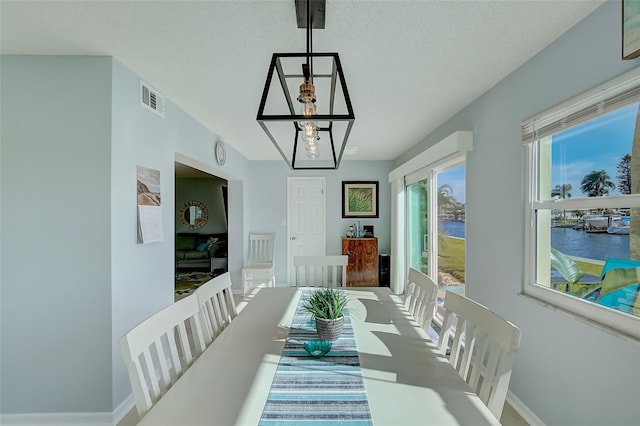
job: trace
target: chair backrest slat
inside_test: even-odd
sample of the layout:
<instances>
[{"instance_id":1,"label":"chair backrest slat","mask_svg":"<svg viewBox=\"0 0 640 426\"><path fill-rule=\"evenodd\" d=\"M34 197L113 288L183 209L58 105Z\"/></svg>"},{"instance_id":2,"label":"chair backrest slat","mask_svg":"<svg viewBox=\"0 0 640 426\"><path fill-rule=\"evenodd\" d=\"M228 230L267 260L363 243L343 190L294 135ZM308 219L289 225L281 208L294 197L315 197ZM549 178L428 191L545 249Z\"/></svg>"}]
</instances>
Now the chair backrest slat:
<instances>
[{"instance_id":1,"label":"chair backrest slat","mask_svg":"<svg viewBox=\"0 0 640 426\"><path fill-rule=\"evenodd\" d=\"M444 302L445 313L438 343L439 348L443 354L447 354L449 340L453 339L449 356L449 361L499 420L501 416L508 388L514 359L520 344L520 330L513 324L479 303L452 292L447 292Z\"/></svg>"},{"instance_id":2,"label":"chair backrest slat","mask_svg":"<svg viewBox=\"0 0 640 426\"><path fill-rule=\"evenodd\" d=\"M274 250L275 234L270 233L268 234L250 234L249 239L249 265L269 264L273 263L274 255Z\"/></svg>"},{"instance_id":3,"label":"chair backrest slat","mask_svg":"<svg viewBox=\"0 0 640 426\"><path fill-rule=\"evenodd\" d=\"M156 313L129 331L121 340L121 346L123 357L129 375L138 413L141 417L152 407L191 364L195 358L205 349L205 343L199 318L199 306L196 297L186 297ZM179 336L180 345L176 344L175 335Z\"/></svg>"},{"instance_id":4,"label":"chair backrest slat","mask_svg":"<svg viewBox=\"0 0 640 426\"><path fill-rule=\"evenodd\" d=\"M212 336L217 336L221 330L220 328L221 326L220 321L217 317L217 313L214 309L212 300L207 300L201 307L201 314L205 327L202 328L205 332L205 338L207 346L212 340Z\"/></svg>"},{"instance_id":5,"label":"chair backrest slat","mask_svg":"<svg viewBox=\"0 0 640 426\"><path fill-rule=\"evenodd\" d=\"M230 323L237 314L236 307L232 292L232 284L230 279L230 275L228 272L214 278L201 286L194 293L201 308L201 320L204 325L206 345L209 345Z\"/></svg>"},{"instance_id":6,"label":"chair backrest slat","mask_svg":"<svg viewBox=\"0 0 640 426\"><path fill-rule=\"evenodd\" d=\"M426 329L429 328L435 311L437 296L438 286L430 277L423 273L412 268L408 271L407 283L405 286L405 308L412 316L415 321L422 327Z\"/></svg>"},{"instance_id":7,"label":"chair backrest slat","mask_svg":"<svg viewBox=\"0 0 640 426\"><path fill-rule=\"evenodd\" d=\"M151 385L150 394L147 391L147 397L152 397L155 399L159 399L161 395L161 384L162 388L166 387L170 381L170 375L165 361L162 356L162 352L161 351L158 357L161 365L160 372L162 377L158 377L158 373L152 366L154 365L151 353L149 350L144 350L144 356L145 364L148 372L149 380L149 384ZM157 348L160 345L156 345Z\"/></svg>"},{"instance_id":8,"label":"chair backrest slat","mask_svg":"<svg viewBox=\"0 0 640 426\"><path fill-rule=\"evenodd\" d=\"M232 290L232 286L230 285L226 287L225 286L224 292L223 290L226 300L226 305L232 318L236 318L234 317L237 316L237 309L235 301Z\"/></svg>"},{"instance_id":9,"label":"chair backrest slat","mask_svg":"<svg viewBox=\"0 0 640 426\"><path fill-rule=\"evenodd\" d=\"M348 255L331 255L329 256L294 256L295 280L295 286L330 287L346 287L346 270L348 262Z\"/></svg>"},{"instance_id":10,"label":"chair backrest slat","mask_svg":"<svg viewBox=\"0 0 640 426\"><path fill-rule=\"evenodd\" d=\"M164 381L167 385L172 383L171 367L174 366L175 373L173 377L180 375L182 372L182 368L174 333L167 333L165 336L168 343L168 349L164 345L161 338L157 338L155 345L159 355L159 360L161 371ZM166 361L168 360L172 361L169 363Z\"/></svg>"}]
</instances>

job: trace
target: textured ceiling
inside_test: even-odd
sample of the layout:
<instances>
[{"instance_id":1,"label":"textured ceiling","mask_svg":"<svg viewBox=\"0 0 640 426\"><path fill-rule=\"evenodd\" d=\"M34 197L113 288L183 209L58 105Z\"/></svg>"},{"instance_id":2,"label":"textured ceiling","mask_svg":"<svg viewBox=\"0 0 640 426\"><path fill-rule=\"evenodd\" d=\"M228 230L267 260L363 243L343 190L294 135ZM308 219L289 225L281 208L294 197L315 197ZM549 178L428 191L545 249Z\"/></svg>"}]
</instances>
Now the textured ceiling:
<instances>
[{"instance_id":1,"label":"textured ceiling","mask_svg":"<svg viewBox=\"0 0 640 426\"><path fill-rule=\"evenodd\" d=\"M597 1L366 1L326 0L326 29L313 31L314 52L339 52L356 117L348 148L359 148L357 154L344 159L374 160L395 159L603 3ZM279 159L279 155L255 120L270 58L273 52L305 52L305 32L296 28L294 0L254 1L2 1L0 5L0 53L8 54L110 55L125 65L250 159Z\"/></svg>"}]
</instances>

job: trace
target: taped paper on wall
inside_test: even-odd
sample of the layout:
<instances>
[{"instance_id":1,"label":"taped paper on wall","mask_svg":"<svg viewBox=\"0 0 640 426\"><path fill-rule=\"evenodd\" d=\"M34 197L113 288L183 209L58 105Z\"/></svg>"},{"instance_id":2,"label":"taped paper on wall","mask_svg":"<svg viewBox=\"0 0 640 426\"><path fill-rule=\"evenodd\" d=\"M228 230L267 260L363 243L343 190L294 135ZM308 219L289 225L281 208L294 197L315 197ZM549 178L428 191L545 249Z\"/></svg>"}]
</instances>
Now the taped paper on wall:
<instances>
[{"instance_id":1,"label":"taped paper on wall","mask_svg":"<svg viewBox=\"0 0 640 426\"><path fill-rule=\"evenodd\" d=\"M162 214L162 210L160 206L138 205L138 241L143 244L163 241Z\"/></svg>"}]
</instances>

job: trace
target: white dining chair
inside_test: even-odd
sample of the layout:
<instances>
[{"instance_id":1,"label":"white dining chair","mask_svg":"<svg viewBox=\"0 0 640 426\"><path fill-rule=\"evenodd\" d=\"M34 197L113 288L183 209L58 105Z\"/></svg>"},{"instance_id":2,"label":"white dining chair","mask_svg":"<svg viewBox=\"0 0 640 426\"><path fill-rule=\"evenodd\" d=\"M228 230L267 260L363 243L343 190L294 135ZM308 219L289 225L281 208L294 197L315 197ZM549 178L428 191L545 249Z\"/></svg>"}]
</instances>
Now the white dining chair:
<instances>
[{"instance_id":1,"label":"white dining chair","mask_svg":"<svg viewBox=\"0 0 640 426\"><path fill-rule=\"evenodd\" d=\"M444 354L448 353L448 343L452 338L449 361L462 377L472 388L495 416L500 419L509 385L514 359L520 344L520 332L519 328L486 307L468 298L452 292L447 292L444 302L445 313L437 347Z\"/></svg>"},{"instance_id":2,"label":"white dining chair","mask_svg":"<svg viewBox=\"0 0 640 426\"><path fill-rule=\"evenodd\" d=\"M190 296L176 302L148 318L128 332L121 340L121 348L125 365L129 376L138 413L140 418L157 402L205 349L205 344L199 317L199 308L197 298Z\"/></svg>"},{"instance_id":3,"label":"white dining chair","mask_svg":"<svg viewBox=\"0 0 640 426\"><path fill-rule=\"evenodd\" d=\"M428 330L431 325L436 306L438 286L429 276L413 268L409 268L407 280L405 287L405 298L404 303L407 310L420 327Z\"/></svg>"},{"instance_id":4,"label":"white dining chair","mask_svg":"<svg viewBox=\"0 0 640 426\"><path fill-rule=\"evenodd\" d=\"M307 286L314 287L318 286L325 287L346 287L346 272L349 256L345 255L331 255L329 256L294 256L295 280L295 286Z\"/></svg>"},{"instance_id":5,"label":"white dining chair","mask_svg":"<svg viewBox=\"0 0 640 426\"><path fill-rule=\"evenodd\" d=\"M268 286L275 287L274 258L275 234L270 233L268 234L250 234L249 239L249 254L247 266L243 267L241 272L242 278L242 285L243 293L246 294L247 290L247 283L254 284L254 279L256 274L264 276Z\"/></svg>"},{"instance_id":6,"label":"white dining chair","mask_svg":"<svg viewBox=\"0 0 640 426\"><path fill-rule=\"evenodd\" d=\"M212 279L198 288L194 293L198 301L200 309L200 315L203 325L205 341L207 346L230 324L231 320L237 316L237 311L232 291L232 283L230 279L230 275L228 272Z\"/></svg>"}]
</instances>

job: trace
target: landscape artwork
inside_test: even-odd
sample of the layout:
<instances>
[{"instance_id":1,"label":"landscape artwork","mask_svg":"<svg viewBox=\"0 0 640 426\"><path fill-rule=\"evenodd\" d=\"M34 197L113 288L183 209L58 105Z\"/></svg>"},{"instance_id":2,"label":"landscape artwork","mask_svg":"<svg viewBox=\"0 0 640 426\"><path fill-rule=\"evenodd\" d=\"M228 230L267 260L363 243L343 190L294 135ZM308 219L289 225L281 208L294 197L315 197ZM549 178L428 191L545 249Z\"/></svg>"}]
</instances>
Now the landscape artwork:
<instances>
[{"instance_id":1,"label":"landscape artwork","mask_svg":"<svg viewBox=\"0 0 640 426\"><path fill-rule=\"evenodd\" d=\"M342 196L342 218L378 218L378 181L343 181Z\"/></svg>"},{"instance_id":2,"label":"landscape artwork","mask_svg":"<svg viewBox=\"0 0 640 426\"><path fill-rule=\"evenodd\" d=\"M640 1L636 0L623 0L622 5L622 59L632 59L640 56Z\"/></svg>"},{"instance_id":3,"label":"landscape artwork","mask_svg":"<svg viewBox=\"0 0 640 426\"><path fill-rule=\"evenodd\" d=\"M137 166L137 198L138 220L138 242L144 244L163 241L161 198L160 177L160 171L140 166Z\"/></svg>"},{"instance_id":4,"label":"landscape artwork","mask_svg":"<svg viewBox=\"0 0 640 426\"><path fill-rule=\"evenodd\" d=\"M142 205L161 206L160 181L160 171L140 166L137 166L137 204Z\"/></svg>"}]
</instances>

